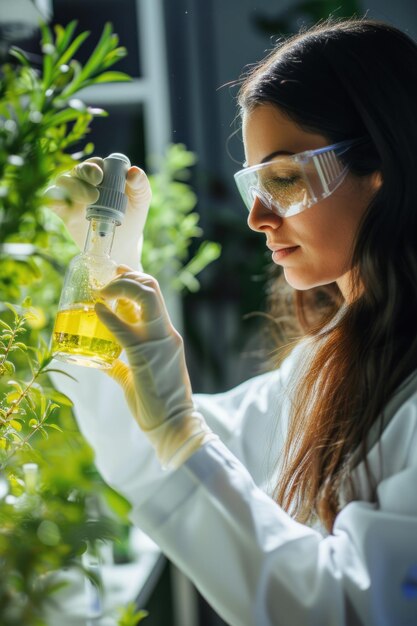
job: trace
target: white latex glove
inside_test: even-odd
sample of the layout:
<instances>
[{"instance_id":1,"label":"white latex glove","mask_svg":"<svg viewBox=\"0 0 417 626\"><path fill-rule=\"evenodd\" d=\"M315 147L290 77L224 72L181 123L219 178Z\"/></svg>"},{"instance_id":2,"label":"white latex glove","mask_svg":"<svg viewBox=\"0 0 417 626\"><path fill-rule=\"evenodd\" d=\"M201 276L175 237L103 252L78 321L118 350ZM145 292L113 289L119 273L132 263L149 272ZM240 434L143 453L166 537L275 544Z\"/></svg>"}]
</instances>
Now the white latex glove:
<instances>
[{"instance_id":1,"label":"white latex glove","mask_svg":"<svg viewBox=\"0 0 417 626\"><path fill-rule=\"evenodd\" d=\"M99 193L96 187L101 183L103 176L103 159L99 157L92 157L74 167L71 171L63 174L58 177L54 185L46 191L52 196L56 190L65 192L69 198L69 202L62 200L56 200L51 208L64 222L71 236L81 250L84 246L89 223L86 219L86 208L98 199ZM126 191L128 202L125 216L123 222L116 230L112 253L112 257L119 263L141 269L140 263L143 237L143 229L145 224L151 198L151 188L147 177L143 170L133 165L128 171L126 185Z\"/></svg>"},{"instance_id":2,"label":"white latex glove","mask_svg":"<svg viewBox=\"0 0 417 626\"><path fill-rule=\"evenodd\" d=\"M102 303L96 303L96 311L102 322L109 328L126 352L130 368L119 360L110 370L106 370L123 388L130 408L136 420L151 442L162 465L171 468L178 467L205 442L217 438L208 427L203 417L194 407L190 382L185 360L182 338L172 325L157 281L152 277L143 273L128 271L110 282L101 292L105 299L117 300L116 314Z\"/></svg>"}]
</instances>

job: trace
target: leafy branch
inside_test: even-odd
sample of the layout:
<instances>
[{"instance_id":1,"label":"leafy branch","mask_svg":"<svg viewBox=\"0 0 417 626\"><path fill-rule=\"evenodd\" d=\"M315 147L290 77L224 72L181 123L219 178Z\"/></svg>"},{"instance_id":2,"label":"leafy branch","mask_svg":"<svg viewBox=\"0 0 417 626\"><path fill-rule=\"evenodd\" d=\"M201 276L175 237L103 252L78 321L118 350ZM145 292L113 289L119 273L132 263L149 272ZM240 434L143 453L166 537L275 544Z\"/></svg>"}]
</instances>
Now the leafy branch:
<instances>
[{"instance_id":1,"label":"leafy branch","mask_svg":"<svg viewBox=\"0 0 417 626\"><path fill-rule=\"evenodd\" d=\"M152 190L151 206L145 227L142 260L144 268L170 284L175 291L186 289L192 292L197 291L200 285L196 275L209 264L220 256L221 249L219 244L205 240L190 257L190 247L195 238L201 237L203 231L199 226L199 213L194 210L197 203L197 198L188 181L191 175L190 171L196 160L194 153L187 150L182 143L168 146L164 159L157 172L149 177Z\"/></svg>"},{"instance_id":2,"label":"leafy branch","mask_svg":"<svg viewBox=\"0 0 417 626\"><path fill-rule=\"evenodd\" d=\"M134 602L130 603L120 611L118 626L135 626L145 618L148 616L148 612L144 610L138 610Z\"/></svg>"},{"instance_id":3,"label":"leafy branch","mask_svg":"<svg viewBox=\"0 0 417 626\"><path fill-rule=\"evenodd\" d=\"M24 383L17 380L7 379L5 389L0 400L0 449L2 453L0 457L0 471L5 469L14 455L23 448L28 446L31 439L37 432L47 437L47 429L61 430L56 424L45 424L55 408L59 407L55 399L70 405L71 401L58 391L43 387L38 382L41 376L48 373L52 356L46 346L42 345L38 348L29 347L16 339L26 331L25 324L30 314L30 310L19 314L13 306L7 305L13 315L13 319L10 324L0 319L1 332L0 337L0 365L2 369L2 376L15 372L15 364L7 357L16 350L26 353L29 349L35 356L27 361L31 371L31 376L28 382ZM6 390L12 386L11 392Z\"/></svg>"},{"instance_id":4,"label":"leafy branch","mask_svg":"<svg viewBox=\"0 0 417 626\"><path fill-rule=\"evenodd\" d=\"M69 170L82 158L92 153L94 146L87 142L81 150L71 154L71 148L85 139L94 118L108 115L103 109L88 106L76 96L77 92L96 83L131 80L129 76L121 72L109 71L110 67L126 55L126 49L118 44L118 37L107 23L92 53L84 65L73 57L90 34L86 32L75 35L77 21L72 21L66 27L56 26L54 32L45 25L41 25L41 43L44 61L40 70L33 68L25 51L15 47L10 48L11 62L2 66L0 73L0 290L7 294L11 277L21 276L23 265L32 280L36 280L36 264L33 259L15 259L2 250L2 243L22 241L33 244L40 250L51 251L51 243L57 238L65 243L62 228L43 217L43 208L51 201L45 191L50 183L60 172Z\"/></svg>"},{"instance_id":5,"label":"leafy branch","mask_svg":"<svg viewBox=\"0 0 417 626\"><path fill-rule=\"evenodd\" d=\"M21 624L44 626L43 614L47 601L63 584L56 581L56 571L68 567L79 567L79 556L85 549L87 541L115 538L116 527L113 521L103 516L91 520L87 500L101 488L94 477L92 452L74 431L68 443L61 427L53 421L48 421L56 409L73 405L67 397L49 386L47 375L56 370L50 366L52 357L46 345L42 342L36 348L19 341L21 335L28 331L26 326L32 315L30 304L27 300L21 311L7 304L8 321L0 320L0 361L3 365L3 373L0 379L0 550L3 565L0 569L0 622L6 626ZM35 484L24 469L41 466L40 480ZM25 383L20 380L15 372L28 370L30 375ZM61 465L65 458L65 472L56 472L57 465ZM36 435L41 435L34 448L31 441ZM65 445L70 446L69 455Z\"/></svg>"},{"instance_id":6,"label":"leafy branch","mask_svg":"<svg viewBox=\"0 0 417 626\"><path fill-rule=\"evenodd\" d=\"M14 350L19 349L26 350L26 344L17 341L17 337L27 331L24 326L25 319L24 315L19 317L14 309L9 304L9 308L16 313L13 326L8 325L5 321L0 319L0 327L2 330L0 337L0 378L7 373L14 373L14 366L12 361L8 360L9 354Z\"/></svg>"},{"instance_id":7,"label":"leafy branch","mask_svg":"<svg viewBox=\"0 0 417 626\"><path fill-rule=\"evenodd\" d=\"M11 62L0 67L0 448L0 623L5 626L45 626L45 609L62 584L56 579L57 572L70 567L79 567L79 558L89 542L117 537L115 524L103 513L97 518L92 515L90 498L98 496L110 504L113 512L127 514L129 503L103 483L94 467L93 453L77 429L71 410L72 402L51 386L48 374L54 371L49 350L39 339L60 288L60 271L74 250L59 218L44 209L48 202L46 188L59 172L71 169L83 156L91 153L94 147L89 143L73 155L74 146L84 141L94 117L107 115L104 110L88 106L77 97L77 91L95 83L128 80L127 75L108 69L127 53L107 23L92 54L83 67L74 57L90 33L76 34L76 21L65 26L56 26L53 31L42 25L42 66L39 71L32 67L25 52L17 48L11 49ZM39 480L34 493L28 493L25 472L28 463L39 467ZM37 308L24 301L19 309L4 302L18 302L36 285ZM125 615L125 621L136 617L133 610Z\"/></svg>"}]
</instances>

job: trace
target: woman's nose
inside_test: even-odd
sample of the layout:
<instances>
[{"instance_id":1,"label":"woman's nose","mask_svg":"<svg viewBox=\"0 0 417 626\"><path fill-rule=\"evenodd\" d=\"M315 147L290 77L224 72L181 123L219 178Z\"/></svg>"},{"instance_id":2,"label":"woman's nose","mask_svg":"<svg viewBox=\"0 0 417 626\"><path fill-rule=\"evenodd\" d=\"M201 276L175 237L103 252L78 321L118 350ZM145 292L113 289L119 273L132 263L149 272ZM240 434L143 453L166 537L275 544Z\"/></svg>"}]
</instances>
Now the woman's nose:
<instances>
[{"instance_id":1,"label":"woman's nose","mask_svg":"<svg viewBox=\"0 0 417 626\"><path fill-rule=\"evenodd\" d=\"M257 196L254 201L247 220L248 225L253 231L262 232L268 229L275 229L281 226L283 218L266 207Z\"/></svg>"}]
</instances>

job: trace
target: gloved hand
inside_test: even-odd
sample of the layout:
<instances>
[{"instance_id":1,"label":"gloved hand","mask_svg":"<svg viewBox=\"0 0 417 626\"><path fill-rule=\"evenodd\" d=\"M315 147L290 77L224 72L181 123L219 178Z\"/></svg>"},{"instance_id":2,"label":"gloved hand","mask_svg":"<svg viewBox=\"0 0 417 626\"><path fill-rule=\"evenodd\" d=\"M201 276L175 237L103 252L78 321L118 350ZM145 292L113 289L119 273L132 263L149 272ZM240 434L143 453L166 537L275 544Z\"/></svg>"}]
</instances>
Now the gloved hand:
<instances>
[{"instance_id":1,"label":"gloved hand","mask_svg":"<svg viewBox=\"0 0 417 626\"><path fill-rule=\"evenodd\" d=\"M126 352L130 368L120 361L107 371L123 388L130 408L139 425L150 440L162 465L173 468L178 467L204 443L216 438L207 425L203 417L194 407L190 382L185 360L182 338L172 326L158 283L153 277L143 273L128 271L109 283L101 292L102 297L117 301L116 314L102 303L96 303L96 311L100 319L110 330Z\"/></svg>"},{"instance_id":2,"label":"gloved hand","mask_svg":"<svg viewBox=\"0 0 417 626\"><path fill-rule=\"evenodd\" d=\"M48 194L53 196L56 191L65 192L69 197L70 203L63 200L55 200L51 208L64 222L70 234L80 249L84 246L89 223L86 219L86 207L96 201L99 195L97 188L103 177L103 159L99 157L92 157L74 167L71 171L63 174L58 177L54 185L47 190ZM128 171L126 186L126 192L128 199L128 204L124 220L117 230L114 242L112 255L117 262L141 269L140 263L143 238L143 229L145 224L151 198L151 188L146 174L139 167L131 166Z\"/></svg>"}]
</instances>

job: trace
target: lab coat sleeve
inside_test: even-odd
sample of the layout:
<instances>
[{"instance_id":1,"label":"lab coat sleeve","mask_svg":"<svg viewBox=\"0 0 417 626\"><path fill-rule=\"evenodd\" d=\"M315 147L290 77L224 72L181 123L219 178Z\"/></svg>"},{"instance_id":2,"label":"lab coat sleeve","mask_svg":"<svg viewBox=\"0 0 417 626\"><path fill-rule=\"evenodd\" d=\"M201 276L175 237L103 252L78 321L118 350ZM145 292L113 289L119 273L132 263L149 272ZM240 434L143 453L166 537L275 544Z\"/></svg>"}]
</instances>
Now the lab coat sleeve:
<instances>
[{"instance_id":1,"label":"lab coat sleeve","mask_svg":"<svg viewBox=\"0 0 417 626\"><path fill-rule=\"evenodd\" d=\"M387 427L369 455L371 466L376 467L381 458L385 460L375 502L355 501L346 505L337 516L332 535L326 536L293 520L255 484L250 474L222 442L212 442L205 445L174 473L169 475L157 493L134 507L132 518L191 579L219 614L232 626L416 626L417 619L417 393L413 400L404 404Z\"/></svg>"},{"instance_id":2,"label":"lab coat sleeve","mask_svg":"<svg viewBox=\"0 0 417 626\"><path fill-rule=\"evenodd\" d=\"M81 432L94 451L96 467L106 482L129 499L132 493L143 486L145 495L153 491L161 475L161 468L150 445L144 437L129 410L122 391L117 383L98 369L80 367L69 363L58 361L53 365L58 369L68 374L73 378L57 373L51 374L53 384L60 391L68 396L73 403L73 411Z\"/></svg>"},{"instance_id":3,"label":"lab coat sleeve","mask_svg":"<svg viewBox=\"0 0 417 626\"><path fill-rule=\"evenodd\" d=\"M106 482L130 499L140 491L144 498L158 488L159 481L164 478L166 473L160 466L151 446L133 418L127 405L122 390L116 382L99 370L85 368L57 361L56 367L71 375L75 380L58 373L51 374L55 387L67 395L74 402L74 413L82 433L94 450L96 466ZM194 400L197 408L204 416L208 424L234 451L247 464L259 483L268 475L270 463L276 460L276 449L272 447L271 440L277 441L277 433L283 426L279 420L284 382L292 368L292 357L290 354L279 370L258 376L225 393L217 394L194 394ZM282 442L283 436L279 436L278 440ZM256 446L252 445L256 436Z\"/></svg>"}]
</instances>

